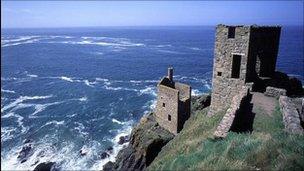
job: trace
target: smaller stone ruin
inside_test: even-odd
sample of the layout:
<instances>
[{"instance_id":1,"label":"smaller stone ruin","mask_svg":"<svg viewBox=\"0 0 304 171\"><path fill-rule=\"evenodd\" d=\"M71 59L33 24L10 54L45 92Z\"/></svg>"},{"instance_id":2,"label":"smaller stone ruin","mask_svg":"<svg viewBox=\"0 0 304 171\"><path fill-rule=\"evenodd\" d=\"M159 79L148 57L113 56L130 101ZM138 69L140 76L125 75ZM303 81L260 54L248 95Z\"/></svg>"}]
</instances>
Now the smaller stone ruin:
<instances>
[{"instance_id":1,"label":"smaller stone ruin","mask_svg":"<svg viewBox=\"0 0 304 171\"><path fill-rule=\"evenodd\" d=\"M175 135L181 131L186 120L190 117L191 101L191 87L188 85L173 81L173 68L168 68L168 76L162 78L158 85L158 92L157 103L155 112L155 116L156 120L159 124L161 126L169 131Z\"/></svg>"}]
</instances>

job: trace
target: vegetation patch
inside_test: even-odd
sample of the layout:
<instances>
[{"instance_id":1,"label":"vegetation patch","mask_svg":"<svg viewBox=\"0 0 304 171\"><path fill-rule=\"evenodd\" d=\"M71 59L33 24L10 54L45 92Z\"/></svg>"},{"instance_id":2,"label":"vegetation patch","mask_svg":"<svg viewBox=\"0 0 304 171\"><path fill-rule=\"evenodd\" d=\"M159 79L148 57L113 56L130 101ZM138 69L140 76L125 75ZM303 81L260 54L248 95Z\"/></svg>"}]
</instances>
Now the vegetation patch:
<instances>
[{"instance_id":1,"label":"vegetation patch","mask_svg":"<svg viewBox=\"0 0 304 171\"><path fill-rule=\"evenodd\" d=\"M284 126L282 120L282 114L277 104L275 111L270 115L266 114L260 109L255 115L252 133L241 133L229 132L226 138L222 139L213 139L213 134L217 126L225 113L219 113L210 118L206 116L208 108L195 111L185 125L183 130L172 140L165 146L148 168L148 170L214 170L257 169L270 170L268 169L300 170L304 170L304 136L289 134L284 131Z\"/></svg>"}]
</instances>

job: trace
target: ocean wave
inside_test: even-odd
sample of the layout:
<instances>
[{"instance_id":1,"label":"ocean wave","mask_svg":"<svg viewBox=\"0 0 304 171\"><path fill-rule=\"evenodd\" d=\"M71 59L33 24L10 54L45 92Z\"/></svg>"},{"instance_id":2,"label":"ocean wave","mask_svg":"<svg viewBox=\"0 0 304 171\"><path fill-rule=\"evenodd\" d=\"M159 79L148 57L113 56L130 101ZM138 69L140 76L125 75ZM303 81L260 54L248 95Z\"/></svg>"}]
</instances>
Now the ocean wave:
<instances>
[{"instance_id":1,"label":"ocean wave","mask_svg":"<svg viewBox=\"0 0 304 171\"><path fill-rule=\"evenodd\" d=\"M21 45L25 44L29 44L34 43L39 41L41 39L32 39L22 42L11 43L1 44L1 47L7 47Z\"/></svg>"},{"instance_id":2,"label":"ocean wave","mask_svg":"<svg viewBox=\"0 0 304 171\"><path fill-rule=\"evenodd\" d=\"M38 76L39 75L31 74L27 74L28 77L37 78Z\"/></svg>"},{"instance_id":3,"label":"ocean wave","mask_svg":"<svg viewBox=\"0 0 304 171\"><path fill-rule=\"evenodd\" d=\"M13 117L17 118L17 122L19 127L21 127L21 133L23 133L23 134L27 132L29 128L28 128L23 125L23 119L25 118L20 115L13 112L10 112L5 115L1 116L2 119Z\"/></svg>"},{"instance_id":4,"label":"ocean wave","mask_svg":"<svg viewBox=\"0 0 304 171\"><path fill-rule=\"evenodd\" d=\"M141 95L146 94L151 95L156 97L157 96L156 89L153 85L153 87L149 86L144 89L139 90L138 95Z\"/></svg>"},{"instance_id":5,"label":"ocean wave","mask_svg":"<svg viewBox=\"0 0 304 171\"><path fill-rule=\"evenodd\" d=\"M124 124L124 122L118 121L119 120L113 118L112 121L114 123L116 123L122 125Z\"/></svg>"},{"instance_id":6,"label":"ocean wave","mask_svg":"<svg viewBox=\"0 0 304 171\"><path fill-rule=\"evenodd\" d=\"M203 94L203 93L196 89L192 89L191 92L191 96L198 96Z\"/></svg>"},{"instance_id":7,"label":"ocean wave","mask_svg":"<svg viewBox=\"0 0 304 171\"><path fill-rule=\"evenodd\" d=\"M155 47L159 48L168 47L172 47L172 45L170 44L167 44L163 45L156 45Z\"/></svg>"},{"instance_id":8,"label":"ocean wave","mask_svg":"<svg viewBox=\"0 0 304 171\"><path fill-rule=\"evenodd\" d=\"M190 47L191 50L197 51L202 50L200 48L196 47Z\"/></svg>"},{"instance_id":9,"label":"ocean wave","mask_svg":"<svg viewBox=\"0 0 304 171\"><path fill-rule=\"evenodd\" d=\"M65 81L72 82L74 82L73 79L65 76L63 76L59 77L59 78Z\"/></svg>"},{"instance_id":10,"label":"ocean wave","mask_svg":"<svg viewBox=\"0 0 304 171\"><path fill-rule=\"evenodd\" d=\"M17 128L13 127L1 127L1 142L3 142L13 138L15 136L14 133L15 132L17 131Z\"/></svg>"},{"instance_id":11,"label":"ocean wave","mask_svg":"<svg viewBox=\"0 0 304 171\"><path fill-rule=\"evenodd\" d=\"M118 91L123 90L128 91L132 91L139 92L137 91L139 90L130 88L122 87L113 87L106 85L103 86L103 87L108 90Z\"/></svg>"},{"instance_id":12,"label":"ocean wave","mask_svg":"<svg viewBox=\"0 0 304 171\"><path fill-rule=\"evenodd\" d=\"M34 113L30 114L30 116L33 116L43 111L48 107L54 105L60 104L63 102L55 102L51 103L39 104L35 104L34 106L35 110Z\"/></svg>"},{"instance_id":13,"label":"ocean wave","mask_svg":"<svg viewBox=\"0 0 304 171\"><path fill-rule=\"evenodd\" d=\"M8 93L17 93L15 91L11 90L6 90L1 88L1 92Z\"/></svg>"},{"instance_id":14,"label":"ocean wave","mask_svg":"<svg viewBox=\"0 0 304 171\"><path fill-rule=\"evenodd\" d=\"M74 129L81 135L84 137L86 137L90 134L89 133L84 131L85 130L85 126L83 124L79 122L75 122L73 123L77 125Z\"/></svg>"},{"instance_id":15,"label":"ocean wave","mask_svg":"<svg viewBox=\"0 0 304 171\"><path fill-rule=\"evenodd\" d=\"M53 95L49 95L45 96L21 96L14 101L7 105L2 108L1 107L1 112L7 111L6 110L14 107L23 102L23 101L30 100L45 99L53 97L51 96Z\"/></svg>"},{"instance_id":16,"label":"ocean wave","mask_svg":"<svg viewBox=\"0 0 304 171\"><path fill-rule=\"evenodd\" d=\"M109 157L96 161L94 165L89 169L92 170L102 170L104 165L109 161L114 162L119 151L125 147L129 144L129 142L122 144L118 144L120 137L125 136L130 136L132 129L132 125L131 127L132 121L128 122L128 125L125 125L122 129L117 131L117 135L112 139L111 139L113 146L113 150Z\"/></svg>"},{"instance_id":17,"label":"ocean wave","mask_svg":"<svg viewBox=\"0 0 304 171\"><path fill-rule=\"evenodd\" d=\"M87 101L89 99L85 96L78 99L78 100L82 102L85 101Z\"/></svg>"},{"instance_id":18,"label":"ocean wave","mask_svg":"<svg viewBox=\"0 0 304 171\"><path fill-rule=\"evenodd\" d=\"M156 50L159 52L173 54L186 54L181 52L171 50Z\"/></svg>"}]
</instances>

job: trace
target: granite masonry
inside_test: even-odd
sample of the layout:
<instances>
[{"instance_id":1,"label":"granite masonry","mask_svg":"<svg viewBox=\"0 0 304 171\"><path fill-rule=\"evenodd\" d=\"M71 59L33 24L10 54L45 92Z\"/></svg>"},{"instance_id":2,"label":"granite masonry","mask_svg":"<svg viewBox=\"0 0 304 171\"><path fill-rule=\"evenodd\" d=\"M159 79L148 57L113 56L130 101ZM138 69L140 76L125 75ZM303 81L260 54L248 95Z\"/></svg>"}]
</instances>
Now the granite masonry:
<instances>
[{"instance_id":1,"label":"granite masonry","mask_svg":"<svg viewBox=\"0 0 304 171\"><path fill-rule=\"evenodd\" d=\"M275 69L281 29L279 26L258 26L254 25L250 26L236 26L218 25L216 28L216 34L213 71L211 105L208 115L211 116L218 112L227 110L232 101L233 97L239 93L243 86L252 86L255 81L257 80L270 78L275 73Z\"/></svg>"},{"instance_id":2,"label":"granite masonry","mask_svg":"<svg viewBox=\"0 0 304 171\"><path fill-rule=\"evenodd\" d=\"M176 135L182 129L185 122L190 116L191 101L191 87L188 85L176 82L173 81L173 68L168 68L168 76L161 79L157 86L158 88L158 92L157 103L155 111L155 116L156 120L159 124L159 125Z\"/></svg>"},{"instance_id":3,"label":"granite masonry","mask_svg":"<svg viewBox=\"0 0 304 171\"><path fill-rule=\"evenodd\" d=\"M285 130L288 132L295 134L302 134L304 133L304 129L301 126L301 122L300 115L296 107L292 101L292 99L286 96L280 96L279 99L279 101L281 109L283 116L283 122L285 126Z\"/></svg>"},{"instance_id":4,"label":"granite masonry","mask_svg":"<svg viewBox=\"0 0 304 171\"><path fill-rule=\"evenodd\" d=\"M277 88L269 86L267 88L266 86L266 91L263 93L267 96L274 97L278 99L279 99L280 96L283 95L285 96L286 95L286 91L285 89Z\"/></svg>"},{"instance_id":5,"label":"granite masonry","mask_svg":"<svg viewBox=\"0 0 304 171\"><path fill-rule=\"evenodd\" d=\"M243 86L240 90L238 94L234 96L230 105L230 107L229 107L221 121L213 135L214 135L215 138L222 138L226 137L233 123L235 116L237 112L240 108L241 104L246 97L247 97L249 93L249 89L247 86Z\"/></svg>"}]
</instances>

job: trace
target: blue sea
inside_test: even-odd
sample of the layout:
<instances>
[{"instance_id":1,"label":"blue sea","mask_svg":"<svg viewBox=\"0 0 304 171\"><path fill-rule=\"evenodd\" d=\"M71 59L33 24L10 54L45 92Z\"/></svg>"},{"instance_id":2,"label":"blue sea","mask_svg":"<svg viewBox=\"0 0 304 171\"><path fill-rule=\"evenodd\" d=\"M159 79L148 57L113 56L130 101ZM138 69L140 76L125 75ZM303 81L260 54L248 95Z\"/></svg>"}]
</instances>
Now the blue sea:
<instances>
[{"instance_id":1,"label":"blue sea","mask_svg":"<svg viewBox=\"0 0 304 171\"><path fill-rule=\"evenodd\" d=\"M154 108L156 101L156 86L159 80L167 74L167 67L174 66L174 79L192 85L192 95L204 94L211 91L211 78L214 48L215 26L184 27L117 27L85 28L35 29L3 29L1 36L1 161L1 169L32 169L40 163L46 161L52 161L57 163L61 169L100 169L108 161L113 161L118 151L127 144L118 144L119 137L130 134L132 126L137 123L142 116ZM280 47L276 69L298 78L303 82L303 27L287 26L282 28ZM25 160L22 164L17 157L23 146L26 139L30 139L33 147ZM107 159L100 159L100 154L111 145L113 151ZM80 150L85 151L87 155L80 155Z\"/></svg>"}]
</instances>

